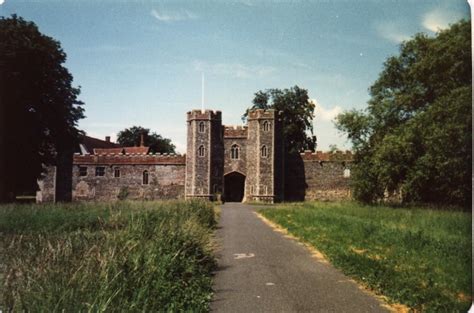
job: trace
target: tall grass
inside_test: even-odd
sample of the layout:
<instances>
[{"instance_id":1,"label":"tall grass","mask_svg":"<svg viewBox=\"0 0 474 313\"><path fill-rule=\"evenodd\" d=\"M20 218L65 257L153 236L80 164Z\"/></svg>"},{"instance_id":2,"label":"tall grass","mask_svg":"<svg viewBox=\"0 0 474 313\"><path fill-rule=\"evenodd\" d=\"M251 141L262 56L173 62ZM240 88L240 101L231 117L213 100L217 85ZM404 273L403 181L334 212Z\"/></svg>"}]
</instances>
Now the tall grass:
<instances>
[{"instance_id":1,"label":"tall grass","mask_svg":"<svg viewBox=\"0 0 474 313\"><path fill-rule=\"evenodd\" d=\"M471 263L472 242L471 237L471 213L409 208L411 209L365 206L351 202L345 203L310 203L294 205L283 205L282 208L262 210L263 215L286 228L289 232L323 252L335 266L340 268L343 272L361 282L378 293L385 295L394 301L402 303L417 311L466 312L471 302L471 288L472 284Z\"/></svg>"},{"instance_id":2,"label":"tall grass","mask_svg":"<svg viewBox=\"0 0 474 313\"><path fill-rule=\"evenodd\" d=\"M0 207L1 256L2 272L4 282L0 307L4 311L126 311L207 311L211 295L211 280L210 273L214 265L210 243L212 228L215 224L214 213L212 205L201 202L119 202L110 204L29 205Z\"/></svg>"}]
</instances>

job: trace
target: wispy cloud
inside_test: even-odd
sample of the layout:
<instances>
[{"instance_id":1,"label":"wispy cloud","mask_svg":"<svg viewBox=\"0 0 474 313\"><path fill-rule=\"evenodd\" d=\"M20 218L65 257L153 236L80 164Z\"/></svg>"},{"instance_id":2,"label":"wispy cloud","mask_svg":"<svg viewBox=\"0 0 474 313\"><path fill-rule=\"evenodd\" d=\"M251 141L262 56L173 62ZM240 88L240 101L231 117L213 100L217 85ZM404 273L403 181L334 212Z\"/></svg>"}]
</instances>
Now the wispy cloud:
<instances>
[{"instance_id":1,"label":"wispy cloud","mask_svg":"<svg viewBox=\"0 0 474 313\"><path fill-rule=\"evenodd\" d=\"M231 76L238 78L265 77L270 75L276 72L276 68L269 66L259 66L248 65L237 63L223 63L209 64L205 62L199 61L194 61L194 68L196 71L210 73L217 75Z\"/></svg>"},{"instance_id":2,"label":"wispy cloud","mask_svg":"<svg viewBox=\"0 0 474 313\"><path fill-rule=\"evenodd\" d=\"M107 44L102 44L102 45L87 47L83 47L78 49L80 50L88 52L119 52L128 51L132 49L130 46L123 46Z\"/></svg>"},{"instance_id":3,"label":"wispy cloud","mask_svg":"<svg viewBox=\"0 0 474 313\"><path fill-rule=\"evenodd\" d=\"M422 23L423 27L433 32L436 32L448 28L450 23L452 23L462 18L464 16L461 12L449 10L443 10L436 8L427 13L423 16Z\"/></svg>"},{"instance_id":4,"label":"wispy cloud","mask_svg":"<svg viewBox=\"0 0 474 313\"><path fill-rule=\"evenodd\" d=\"M156 19L161 22L173 22L180 21L197 19L199 17L196 14L187 10L171 12L169 11L160 11L156 9L152 9L154 10L151 10L151 15Z\"/></svg>"},{"instance_id":5,"label":"wispy cloud","mask_svg":"<svg viewBox=\"0 0 474 313\"><path fill-rule=\"evenodd\" d=\"M410 37L409 35L401 30L402 26L400 23L393 22L389 21L387 21L380 23L376 24L376 30L379 35L383 38L388 40L394 43L400 43L404 41L409 39Z\"/></svg>"},{"instance_id":6,"label":"wispy cloud","mask_svg":"<svg viewBox=\"0 0 474 313\"><path fill-rule=\"evenodd\" d=\"M310 99L310 100L314 105L315 103L315 120L318 121L333 121L336 116L340 113L342 112L342 108L339 106L335 106L331 108L326 108L321 105L316 99Z\"/></svg>"}]
</instances>

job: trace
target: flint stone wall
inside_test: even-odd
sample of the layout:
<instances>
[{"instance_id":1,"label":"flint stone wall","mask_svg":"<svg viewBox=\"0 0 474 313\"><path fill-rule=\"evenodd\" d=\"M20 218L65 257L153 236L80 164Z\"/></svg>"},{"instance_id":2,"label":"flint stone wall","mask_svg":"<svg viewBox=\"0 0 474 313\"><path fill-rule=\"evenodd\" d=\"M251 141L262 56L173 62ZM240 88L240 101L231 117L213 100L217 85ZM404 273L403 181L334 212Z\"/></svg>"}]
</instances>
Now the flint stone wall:
<instances>
[{"instance_id":1,"label":"flint stone wall","mask_svg":"<svg viewBox=\"0 0 474 313\"><path fill-rule=\"evenodd\" d=\"M179 199L184 197L185 167L185 160L184 156L176 155L112 155L75 155L72 173L72 198L76 201L86 201L90 200L99 201L104 201L117 200L121 196L126 199L141 199L145 200L160 199ZM105 172L104 176L96 176L96 167L105 167ZM80 176L80 170L81 166L87 168L87 176ZM148 171L148 184L144 184L143 179L143 172ZM114 176L116 167L120 172L119 178Z\"/></svg>"},{"instance_id":2,"label":"flint stone wall","mask_svg":"<svg viewBox=\"0 0 474 313\"><path fill-rule=\"evenodd\" d=\"M349 152L343 153L325 153L319 152L315 153L305 152L298 156L292 157L286 171L285 192L286 200L300 201L309 200L329 201L338 200L347 200L351 198L350 183L350 170L352 163L352 156Z\"/></svg>"}]
</instances>

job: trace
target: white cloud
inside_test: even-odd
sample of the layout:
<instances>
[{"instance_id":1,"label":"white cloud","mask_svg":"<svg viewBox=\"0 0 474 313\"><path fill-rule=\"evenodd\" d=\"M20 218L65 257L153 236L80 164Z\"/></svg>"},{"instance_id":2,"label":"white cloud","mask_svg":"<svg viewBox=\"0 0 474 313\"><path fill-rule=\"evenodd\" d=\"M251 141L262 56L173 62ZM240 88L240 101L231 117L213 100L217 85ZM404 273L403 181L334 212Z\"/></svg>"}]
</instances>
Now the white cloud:
<instances>
[{"instance_id":1,"label":"white cloud","mask_svg":"<svg viewBox=\"0 0 474 313\"><path fill-rule=\"evenodd\" d=\"M315 120L318 121L333 121L333 120L338 114L342 112L342 108L339 106L335 106L331 108L327 109L320 104L318 103L316 99L310 99L311 102L315 104Z\"/></svg>"},{"instance_id":2,"label":"white cloud","mask_svg":"<svg viewBox=\"0 0 474 313\"><path fill-rule=\"evenodd\" d=\"M167 12L161 11L161 12L156 9L151 10L151 15L159 21L162 22L173 22L187 20L197 19L198 17L195 13L185 10L178 12Z\"/></svg>"},{"instance_id":3,"label":"white cloud","mask_svg":"<svg viewBox=\"0 0 474 313\"><path fill-rule=\"evenodd\" d=\"M338 131L333 123L334 119L338 114L342 112L342 108L337 105L331 108L327 108L318 103L315 99L309 100L314 103L316 107L315 110L315 118L313 122L314 132L317 137L317 150L321 150L325 151L329 150L331 145L336 145L339 149L344 150L349 149L350 146L345 136Z\"/></svg>"},{"instance_id":4,"label":"white cloud","mask_svg":"<svg viewBox=\"0 0 474 313\"><path fill-rule=\"evenodd\" d=\"M435 9L423 15L422 25L427 29L433 32L437 32L444 29L448 28L450 23L456 22L464 16L459 12L448 10Z\"/></svg>"},{"instance_id":5,"label":"white cloud","mask_svg":"<svg viewBox=\"0 0 474 313\"><path fill-rule=\"evenodd\" d=\"M256 66L248 65L237 63L223 63L209 64L204 62L198 61L194 61L194 70L201 72L210 73L216 75L232 76L238 78L264 77L274 73L276 70L276 68L269 66Z\"/></svg>"},{"instance_id":6,"label":"white cloud","mask_svg":"<svg viewBox=\"0 0 474 313\"><path fill-rule=\"evenodd\" d=\"M379 35L383 38L395 43L400 43L404 41L409 39L410 37L409 35L401 30L402 26L401 24L393 22L385 21L387 22L380 23L376 25L376 29Z\"/></svg>"}]
</instances>

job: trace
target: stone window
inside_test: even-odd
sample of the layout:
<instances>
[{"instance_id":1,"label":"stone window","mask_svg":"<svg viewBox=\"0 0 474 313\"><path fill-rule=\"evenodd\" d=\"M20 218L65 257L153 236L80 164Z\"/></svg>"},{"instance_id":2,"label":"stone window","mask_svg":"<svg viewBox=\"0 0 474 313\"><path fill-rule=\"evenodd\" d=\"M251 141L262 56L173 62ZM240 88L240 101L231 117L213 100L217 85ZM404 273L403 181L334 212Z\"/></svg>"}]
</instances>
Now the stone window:
<instances>
[{"instance_id":1,"label":"stone window","mask_svg":"<svg viewBox=\"0 0 474 313\"><path fill-rule=\"evenodd\" d=\"M343 177L345 178L349 178L351 174L350 171L350 169L346 168L345 170L344 168Z\"/></svg>"},{"instance_id":2,"label":"stone window","mask_svg":"<svg viewBox=\"0 0 474 313\"><path fill-rule=\"evenodd\" d=\"M79 169L79 176L87 176L87 167L83 166L80 166Z\"/></svg>"},{"instance_id":3,"label":"stone window","mask_svg":"<svg viewBox=\"0 0 474 313\"><path fill-rule=\"evenodd\" d=\"M96 167L95 176L105 176L105 167L101 166L97 166L99 167Z\"/></svg>"},{"instance_id":4,"label":"stone window","mask_svg":"<svg viewBox=\"0 0 474 313\"><path fill-rule=\"evenodd\" d=\"M204 157L205 155L205 149L203 145L201 145L200 147L199 145L198 152L198 156L200 157Z\"/></svg>"},{"instance_id":5,"label":"stone window","mask_svg":"<svg viewBox=\"0 0 474 313\"><path fill-rule=\"evenodd\" d=\"M115 178L119 178L121 173L120 174L120 169L119 167L115 167L114 170L114 176Z\"/></svg>"},{"instance_id":6,"label":"stone window","mask_svg":"<svg viewBox=\"0 0 474 313\"><path fill-rule=\"evenodd\" d=\"M239 145L235 144L233 146L232 144L231 151L231 159L235 159L233 160L239 159L240 149Z\"/></svg>"},{"instance_id":7,"label":"stone window","mask_svg":"<svg viewBox=\"0 0 474 313\"><path fill-rule=\"evenodd\" d=\"M269 131L270 129L271 124L267 121L264 121L263 124L263 131Z\"/></svg>"},{"instance_id":8,"label":"stone window","mask_svg":"<svg viewBox=\"0 0 474 313\"><path fill-rule=\"evenodd\" d=\"M268 154L268 150L266 146L267 145L263 145L261 148L261 157L266 158Z\"/></svg>"},{"instance_id":9,"label":"stone window","mask_svg":"<svg viewBox=\"0 0 474 313\"><path fill-rule=\"evenodd\" d=\"M205 126L204 122L200 122L199 125L199 131L200 133L204 133L205 131Z\"/></svg>"},{"instance_id":10,"label":"stone window","mask_svg":"<svg viewBox=\"0 0 474 313\"><path fill-rule=\"evenodd\" d=\"M144 185L148 185L149 183L149 174L147 170L145 170L144 172L143 170L143 175L142 182Z\"/></svg>"}]
</instances>

